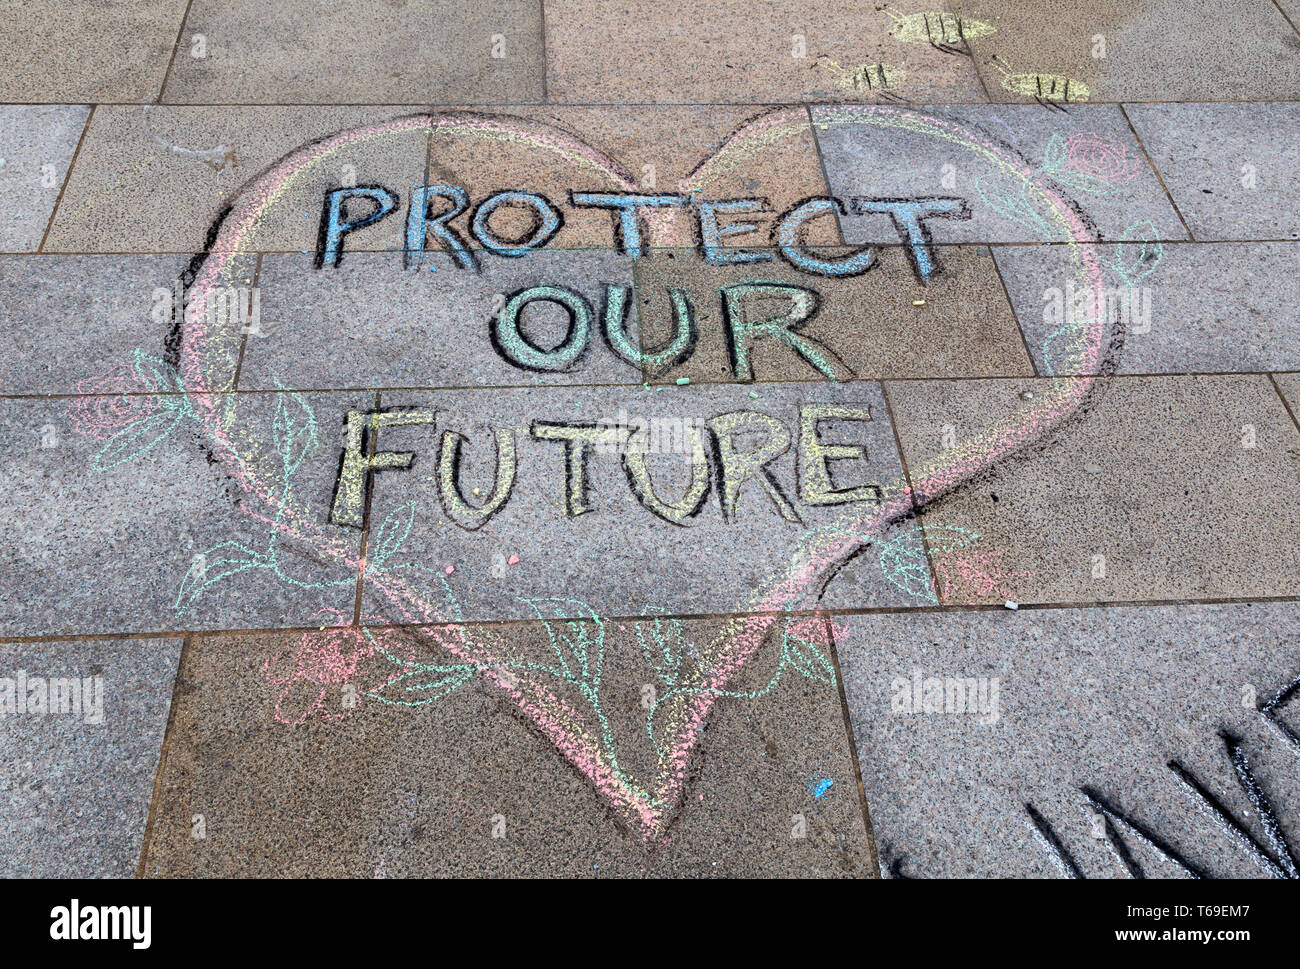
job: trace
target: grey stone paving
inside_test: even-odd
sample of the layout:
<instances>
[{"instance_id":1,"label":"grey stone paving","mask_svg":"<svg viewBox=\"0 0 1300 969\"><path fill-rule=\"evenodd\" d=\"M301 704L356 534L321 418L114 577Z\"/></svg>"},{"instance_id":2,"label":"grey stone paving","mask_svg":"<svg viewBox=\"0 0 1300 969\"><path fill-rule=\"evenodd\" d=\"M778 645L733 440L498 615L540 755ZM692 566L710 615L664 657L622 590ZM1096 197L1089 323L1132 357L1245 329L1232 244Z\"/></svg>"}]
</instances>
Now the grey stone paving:
<instances>
[{"instance_id":1,"label":"grey stone paving","mask_svg":"<svg viewBox=\"0 0 1300 969\"><path fill-rule=\"evenodd\" d=\"M0 702L15 704L12 713L7 706L0 738L0 874L7 878L133 877L136 873L181 647L180 639L126 639L122 640L0 644Z\"/></svg>"},{"instance_id":2,"label":"grey stone paving","mask_svg":"<svg viewBox=\"0 0 1300 969\"><path fill-rule=\"evenodd\" d=\"M1129 105L1126 110L1171 195L1196 239L1203 241L1242 239L1300 239L1300 188L1296 188L1300 166L1293 148L1300 133L1300 105L1289 103L1258 103L1254 104L1193 104Z\"/></svg>"},{"instance_id":3,"label":"grey stone paving","mask_svg":"<svg viewBox=\"0 0 1300 969\"><path fill-rule=\"evenodd\" d=\"M40 245L90 111L89 107L78 105L0 105L0 179L7 201L0 219L0 252L35 252Z\"/></svg>"},{"instance_id":4,"label":"grey stone paving","mask_svg":"<svg viewBox=\"0 0 1300 969\"><path fill-rule=\"evenodd\" d=\"M192 417L184 414L184 398L175 396L101 396L0 401L4 433L0 451L0 504L10 510L12 527L23 536L10 553L0 593L0 629L7 635L58 635L174 629L327 625L350 621L356 573L332 557L305 555L269 523L243 514L239 489L227 473L196 456ZM258 467L284 487L284 465L272 442L277 403L284 399L302 430L288 441L299 467L288 484L290 506L326 520L340 443L333 425L323 424L309 434L297 404L280 395L244 395L235 404L241 430L234 438ZM311 398L311 406L323 413L367 406L365 396L342 400ZM326 527L333 539L356 554L360 540L349 529ZM179 513L186 508L207 508L202 516Z\"/></svg>"},{"instance_id":5,"label":"grey stone paving","mask_svg":"<svg viewBox=\"0 0 1300 969\"><path fill-rule=\"evenodd\" d=\"M252 0L196 0L190 6L183 33L188 46L177 59L162 96L169 103L310 103L523 102L540 100L542 90L541 13L538 4L514 0L489 0L468 5L452 0L399 0L375 9L359 4L283 0L270 9Z\"/></svg>"},{"instance_id":6,"label":"grey stone paving","mask_svg":"<svg viewBox=\"0 0 1300 969\"><path fill-rule=\"evenodd\" d=\"M1047 212L1032 191L1027 196L1025 178L1045 179L1082 204L1090 222L1089 233L1108 241L1121 240L1130 228L1149 221L1161 239L1186 238L1186 233L1117 105L1079 105L1062 114L1033 105L935 106L942 132L969 132L969 137L996 145L1005 158L1028 174L1022 178L990 160L981 150L946 141L943 134L925 133L866 123L866 116L850 107L814 107L814 124L832 192L841 197L962 199L970 213L963 219L956 213L922 219L935 243L1063 241L1069 226ZM851 214L841 219L846 241L856 243L901 241L889 214Z\"/></svg>"},{"instance_id":7,"label":"grey stone paving","mask_svg":"<svg viewBox=\"0 0 1300 969\"><path fill-rule=\"evenodd\" d=\"M2 8L7 29L0 39L0 62L5 65L2 99L17 102L145 102L157 97L169 63L185 11L186 0L142 0L128 4L88 3L80 5L73 14L61 0L7 0Z\"/></svg>"},{"instance_id":8,"label":"grey stone paving","mask_svg":"<svg viewBox=\"0 0 1300 969\"><path fill-rule=\"evenodd\" d=\"M1125 329L1125 339L1118 356L1117 373L1240 372L1285 370L1300 367L1300 319L1293 306L1300 266L1300 246L1284 243L1194 244L1163 245L1158 264L1133 287L1113 268L1131 259L1133 252L1129 246L1098 246L1098 256L1107 268L1105 278L1108 317ZM1061 330L1053 310L1073 283L1072 253L1062 246L997 247L994 255L1039 372L1066 375L1083 373L1081 362L1070 360L1053 338Z\"/></svg>"},{"instance_id":9,"label":"grey stone paving","mask_svg":"<svg viewBox=\"0 0 1300 969\"><path fill-rule=\"evenodd\" d=\"M243 184L286 154L342 129L375 124L420 112L418 108L350 107L98 106L85 135L76 169L67 181L63 202L51 226L45 250L69 252L198 252L204 248L210 227ZM410 132L377 142L363 140L338 147L288 183L284 200L293 204L278 208L241 241L240 251L315 251L324 191L353 183L389 185L405 202L410 186L422 183L429 131L417 125ZM346 249L380 251L403 248L404 209L347 236Z\"/></svg>"},{"instance_id":10,"label":"grey stone paving","mask_svg":"<svg viewBox=\"0 0 1300 969\"><path fill-rule=\"evenodd\" d=\"M1235 738L1290 843L1296 845L1298 798L1295 762L1300 750L1258 709L1295 681L1300 671L1295 602L866 616L849 618L837 643L883 872L910 877L1067 876L1099 878L1136 875L1122 860L1122 842L1146 877L1187 877L1178 860L1214 877L1277 877L1288 866L1238 781L1222 732ZM1192 791L1190 776L1265 849L1259 852L1227 829L1210 801ZM1169 854L1143 841L1141 830L1173 849ZM1052 848L1048 827L1064 851Z\"/></svg>"},{"instance_id":11,"label":"grey stone paving","mask_svg":"<svg viewBox=\"0 0 1300 969\"><path fill-rule=\"evenodd\" d=\"M1275 380L1285 400L1291 409L1293 415L1297 413L1297 408L1300 408L1300 373L1283 373L1275 375Z\"/></svg>"},{"instance_id":12,"label":"grey stone paving","mask_svg":"<svg viewBox=\"0 0 1300 969\"><path fill-rule=\"evenodd\" d=\"M180 256L150 256L81 255L75 256L0 256L0 326L9 338L0 355L0 392L7 395L88 394L165 389L133 380L138 349L159 355L173 320L176 282L188 259ZM220 360L211 359L205 390L233 389L238 345L223 351ZM235 288L251 289L257 258L245 256L233 267L229 277Z\"/></svg>"},{"instance_id":13,"label":"grey stone paving","mask_svg":"<svg viewBox=\"0 0 1300 969\"><path fill-rule=\"evenodd\" d=\"M922 516L927 525L961 528L978 534L996 560L965 566L959 549L945 601L956 604L986 602L1088 603L1210 597L1290 596L1300 580L1300 434L1266 375L1216 375L1113 379L1094 383L1079 406L1078 416L1033 441L989 473L928 505ZM1014 413L1027 414L1062 392L1081 392L1080 382L998 380L950 382L910 381L885 384L905 458L914 478L944 460L945 452L979 442Z\"/></svg>"},{"instance_id":14,"label":"grey stone paving","mask_svg":"<svg viewBox=\"0 0 1300 969\"><path fill-rule=\"evenodd\" d=\"M552 1L545 3L549 91L554 100L582 103L797 103L801 101L868 100L878 95L863 67L886 63L885 88L911 100L971 101L985 99L973 66L967 58L950 56L923 43L901 42L890 34L894 22L884 10L865 9L851 0L793 0L782 5L779 17L755 17L753 5L745 0L718 0L708 5L674 4L668 9L650 0L625 0L620 4ZM915 13L935 6L909 0L898 5L901 12Z\"/></svg>"}]
</instances>

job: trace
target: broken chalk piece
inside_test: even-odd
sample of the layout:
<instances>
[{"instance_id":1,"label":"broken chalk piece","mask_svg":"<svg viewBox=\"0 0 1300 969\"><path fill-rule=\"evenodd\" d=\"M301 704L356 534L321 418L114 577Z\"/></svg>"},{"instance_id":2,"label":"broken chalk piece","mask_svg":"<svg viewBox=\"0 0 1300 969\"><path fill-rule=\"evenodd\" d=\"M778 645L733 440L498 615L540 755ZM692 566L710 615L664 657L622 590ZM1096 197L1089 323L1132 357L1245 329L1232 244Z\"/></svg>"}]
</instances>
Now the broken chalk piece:
<instances>
[{"instance_id":1,"label":"broken chalk piece","mask_svg":"<svg viewBox=\"0 0 1300 969\"><path fill-rule=\"evenodd\" d=\"M512 555L508 558L507 563L509 565L514 565L519 563L520 559L519 555Z\"/></svg>"},{"instance_id":2,"label":"broken chalk piece","mask_svg":"<svg viewBox=\"0 0 1300 969\"><path fill-rule=\"evenodd\" d=\"M1008 600L1004 603L1004 607L1010 610L1018 610L1019 607L1017 602Z\"/></svg>"},{"instance_id":3,"label":"broken chalk piece","mask_svg":"<svg viewBox=\"0 0 1300 969\"><path fill-rule=\"evenodd\" d=\"M911 304L915 307L924 306L925 304L925 300L913 300Z\"/></svg>"},{"instance_id":4,"label":"broken chalk piece","mask_svg":"<svg viewBox=\"0 0 1300 969\"><path fill-rule=\"evenodd\" d=\"M683 377L676 380L676 385L681 386L687 385L691 382L689 377Z\"/></svg>"},{"instance_id":5,"label":"broken chalk piece","mask_svg":"<svg viewBox=\"0 0 1300 969\"><path fill-rule=\"evenodd\" d=\"M455 569L454 565L447 565L445 569L445 573L449 575L453 573Z\"/></svg>"}]
</instances>

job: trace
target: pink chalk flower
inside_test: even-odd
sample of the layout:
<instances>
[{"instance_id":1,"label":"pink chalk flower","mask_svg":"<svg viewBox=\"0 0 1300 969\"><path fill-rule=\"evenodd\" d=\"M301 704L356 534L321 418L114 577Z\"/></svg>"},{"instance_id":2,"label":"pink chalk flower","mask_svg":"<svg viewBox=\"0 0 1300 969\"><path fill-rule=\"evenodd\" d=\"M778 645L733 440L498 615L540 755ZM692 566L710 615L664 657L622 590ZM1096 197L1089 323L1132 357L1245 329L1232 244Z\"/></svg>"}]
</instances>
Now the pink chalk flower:
<instances>
[{"instance_id":1,"label":"pink chalk flower","mask_svg":"<svg viewBox=\"0 0 1300 969\"><path fill-rule=\"evenodd\" d=\"M157 405L156 398L148 396L154 390L144 382L130 366L120 366L100 375L79 381L77 388L79 396L70 403L70 415L76 432L100 440L107 440L125 428L151 415Z\"/></svg>"},{"instance_id":2,"label":"pink chalk flower","mask_svg":"<svg viewBox=\"0 0 1300 969\"><path fill-rule=\"evenodd\" d=\"M790 618L787 622L786 629L787 633L802 640L818 644L827 644L826 625L825 619L821 615L813 614L807 614ZM848 627L837 623L831 618L832 634L838 639L842 639Z\"/></svg>"},{"instance_id":3,"label":"pink chalk flower","mask_svg":"<svg viewBox=\"0 0 1300 969\"><path fill-rule=\"evenodd\" d=\"M352 623L351 616L334 609L325 609L313 616L313 623L322 627L304 633L286 654L265 661L262 668L268 683L280 688L272 717L279 723L296 727L312 719L341 720L356 711L367 697L407 706L421 705L446 695L470 679L477 667L472 662L443 665L426 661L435 651L454 652L465 644L464 627L450 626L415 631L376 626L377 619L363 617L361 626ZM382 693L395 693L393 698L378 697Z\"/></svg>"},{"instance_id":4,"label":"pink chalk flower","mask_svg":"<svg viewBox=\"0 0 1300 969\"><path fill-rule=\"evenodd\" d=\"M1123 143L1091 133L1077 133L1066 140L1067 170L1114 184L1133 180L1139 174L1140 164L1136 156L1131 156Z\"/></svg>"},{"instance_id":5,"label":"pink chalk flower","mask_svg":"<svg viewBox=\"0 0 1300 969\"><path fill-rule=\"evenodd\" d=\"M1044 168L1058 180L1080 190L1095 193L1104 193L1135 179L1141 170L1142 162L1121 142L1089 131L1075 134L1064 140L1054 135L1047 145L1044 158Z\"/></svg>"},{"instance_id":6,"label":"pink chalk flower","mask_svg":"<svg viewBox=\"0 0 1300 969\"><path fill-rule=\"evenodd\" d=\"M1031 573L1002 571L999 554L989 550L965 546L943 554L935 555L933 565L939 599L943 603L967 605L1008 598L1007 579L1031 578Z\"/></svg>"},{"instance_id":7,"label":"pink chalk flower","mask_svg":"<svg viewBox=\"0 0 1300 969\"><path fill-rule=\"evenodd\" d=\"M363 666L377 651L376 642L359 627L351 624L351 618L334 609L325 609L312 618L325 628L304 633L293 648L290 660L293 669L283 675L271 672L272 659L265 660L263 670L269 683L282 688L275 702L275 721L289 725L300 725L318 714L325 719L340 719L348 715L356 704L349 706L349 699L341 696L343 687L352 683L354 689L349 698L359 701L360 689L355 687ZM326 710L327 698L332 688L339 688L331 704L338 712Z\"/></svg>"}]
</instances>

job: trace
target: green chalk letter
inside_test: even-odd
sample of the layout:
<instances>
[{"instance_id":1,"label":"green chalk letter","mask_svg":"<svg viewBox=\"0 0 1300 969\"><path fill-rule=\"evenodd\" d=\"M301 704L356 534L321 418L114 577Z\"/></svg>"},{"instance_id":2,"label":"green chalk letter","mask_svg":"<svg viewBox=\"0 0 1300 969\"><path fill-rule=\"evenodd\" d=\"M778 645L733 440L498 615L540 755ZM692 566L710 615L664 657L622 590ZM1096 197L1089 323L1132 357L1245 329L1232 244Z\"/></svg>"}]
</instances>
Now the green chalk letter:
<instances>
[{"instance_id":1,"label":"green chalk letter","mask_svg":"<svg viewBox=\"0 0 1300 969\"><path fill-rule=\"evenodd\" d=\"M751 352L754 343L760 338L771 337L787 344L830 380L841 381L851 379L854 373L824 345L800 333L801 327L816 315L821 300L815 290L791 284L768 282L746 282L721 288L724 321L729 339L729 352L734 373L740 382L752 382L754 378ZM763 299L778 299L788 303L785 314L752 321L745 309L748 302Z\"/></svg>"}]
</instances>

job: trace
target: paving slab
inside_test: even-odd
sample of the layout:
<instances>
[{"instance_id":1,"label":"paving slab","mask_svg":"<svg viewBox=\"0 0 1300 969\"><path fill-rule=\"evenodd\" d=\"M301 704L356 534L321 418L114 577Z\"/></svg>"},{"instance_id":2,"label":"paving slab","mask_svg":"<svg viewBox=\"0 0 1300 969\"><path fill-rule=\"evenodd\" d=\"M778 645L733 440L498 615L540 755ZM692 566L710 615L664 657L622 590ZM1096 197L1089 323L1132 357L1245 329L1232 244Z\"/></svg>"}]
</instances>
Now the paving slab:
<instances>
[{"instance_id":1,"label":"paving slab","mask_svg":"<svg viewBox=\"0 0 1300 969\"><path fill-rule=\"evenodd\" d=\"M137 349L146 348L159 353L171 326L176 283L188 260L174 255L38 255L0 257L0 326L10 339L0 354L0 393L13 395L102 394L122 382L133 383ZM194 389L224 390L233 388L238 348L237 343L209 356L205 389L195 384ZM236 288L253 286L256 257L240 257L228 276Z\"/></svg>"},{"instance_id":2,"label":"paving slab","mask_svg":"<svg viewBox=\"0 0 1300 969\"><path fill-rule=\"evenodd\" d=\"M1032 101L1036 94L1057 101L1180 101L1203 100L1241 101L1294 98L1300 95L1300 38L1275 5L1261 0L1230 0L1210 6L1167 1L1138 5L1117 5L1106 0L1056 1L1027 5L1008 0L955 0L949 7L964 20L985 24L993 30L975 33L969 44L989 94L993 101Z\"/></svg>"},{"instance_id":3,"label":"paving slab","mask_svg":"<svg viewBox=\"0 0 1300 969\"><path fill-rule=\"evenodd\" d=\"M340 876L381 878L437 875L610 877L681 876L871 877L873 864L836 684L829 678L814 680L782 664L778 637L772 636L734 682L735 692L764 695L723 699L701 729L690 783L668 810L671 823L647 837L627 823L523 716L500 686L475 673L433 700L405 706L409 680L393 680L393 663L450 663L436 636L376 628L369 639L356 629L336 632L347 642L249 636L204 637L187 650L144 869L146 876ZM647 733L647 701L669 668L650 665L637 637L672 650L707 643L723 626L718 620L602 625L606 672L598 690L573 706L594 723L596 706L623 771L633 782L658 763ZM549 654L547 629L541 622L456 630L454 637L487 643L514 659ZM302 658L334 647L361 658L343 677L328 683L303 679ZM553 624L576 638L593 623ZM568 697L574 686L543 677ZM203 838L195 837L195 816L201 816Z\"/></svg>"},{"instance_id":4,"label":"paving slab","mask_svg":"<svg viewBox=\"0 0 1300 969\"><path fill-rule=\"evenodd\" d=\"M91 109L82 105L1 105L0 113L0 185L4 188L7 201L4 212L0 217L0 252L35 252L39 247Z\"/></svg>"},{"instance_id":5,"label":"paving slab","mask_svg":"<svg viewBox=\"0 0 1300 969\"><path fill-rule=\"evenodd\" d=\"M181 647L180 639L128 639L107 641L8 643L0 645L0 780L0 799L5 806L0 826L0 874L7 878L131 878L136 874Z\"/></svg>"},{"instance_id":6,"label":"paving slab","mask_svg":"<svg viewBox=\"0 0 1300 969\"><path fill-rule=\"evenodd\" d=\"M883 501L897 500L902 473L878 384L858 380L849 384L713 385L631 390L617 387L512 389L382 394L381 405L436 413L436 424L380 429L376 439L380 453L398 450L415 454L410 470L375 474L364 608L395 622L532 618L526 598L563 597L573 614L640 615L646 610L697 615L754 609L807 561L808 545L847 518L872 516ZM847 563L825 596L827 606L915 604L914 596L888 577L871 556ZM727 442L732 482L738 481L740 453L775 454L789 435L788 450L770 459L771 488L758 478L729 489L725 519L718 481L721 462L708 421L738 412L755 412L718 423L716 435ZM819 406L843 406L854 413L818 420L819 441L847 449L831 461L832 481L820 485L816 462L806 454L796 480L797 451L812 446L811 427L800 446L800 414L815 417ZM585 454L583 477L568 462L563 428L534 430L541 425L606 425L605 438L572 451ZM812 581L791 585L787 605L771 608L813 608L822 589ZM630 478L643 482L636 458L643 460L653 498L636 496ZM618 445L630 428L642 430L625 454ZM499 491L495 475L502 446L507 458ZM891 538L915 530L909 523L888 533ZM700 464L696 462L695 441L704 441Z\"/></svg>"},{"instance_id":7,"label":"paving slab","mask_svg":"<svg viewBox=\"0 0 1300 969\"><path fill-rule=\"evenodd\" d=\"M148 101L158 97L184 15L187 0L141 0L127 4L96 0L71 5L54 0L6 0L0 7L0 16L8 28L0 39L0 86L5 102L115 102Z\"/></svg>"},{"instance_id":8,"label":"paving slab","mask_svg":"<svg viewBox=\"0 0 1300 969\"><path fill-rule=\"evenodd\" d=\"M581 103L743 103L870 100L882 92L909 100L987 101L969 57L951 55L927 44L918 29L900 30L897 16L916 17L934 6L907 0L887 12L844 0L801 0L784 4L777 16L755 17L754 5L737 0L702 5L679 2L663 3L638 0L616 4L549 0L545 5L549 95L553 100Z\"/></svg>"},{"instance_id":9,"label":"paving slab","mask_svg":"<svg viewBox=\"0 0 1300 969\"><path fill-rule=\"evenodd\" d=\"M1300 165L1291 149L1300 135L1300 105L1293 103L1259 103L1251 104L1197 104L1129 105L1124 109L1195 238L1201 241L1300 239Z\"/></svg>"},{"instance_id":10,"label":"paving slab","mask_svg":"<svg viewBox=\"0 0 1300 969\"><path fill-rule=\"evenodd\" d=\"M712 266L695 250L659 250L635 264L644 351L652 352L669 344L678 328L671 289L690 292L699 335L696 350L686 361L649 371L652 382L730 382L742 378L760 381L1030 375L1034 372L990 254L984 247L943 247L935 256L941 268L927 286L919 285L905 249L881 245L874 250L875 264L861 275L837 279L801 272L777 257L776 250L760 247L746 251L767 260L743 265ZM810 290L818 301L816 311L796 332L834 354L835 363L811 346L802 352L781 337L755 340L752 349L743 336L730 337L723 306L729 297L742 309L739 334L747 323L788 316L792 305L776 286ZM771 286L743 299L729 288L755 282ZM732 361L740 345L744 362ZM827 259L830 251L808 250Z\"/></svg>"},{"instance_id":11,"label":"paving slab","mask_svg":"<svg viewBox=\"0 0 1300 969\"><path fill-rule=\"evenodd\" d=\"M315 268L312 256L274 253L263 258L260 280L263 337L246 341L240 389L385 387L530 386L541 384L641 383L641 368L609 352L597 334L598 320L605 308L605 286L632 288L632 266L627 255L596 251L542 251L519 260L485 256L479 272L462 268L450 257L433 252L408 269L401 253L352 253L337 267ZM585 299L589 330L584 352L561 371L537 371L494 342L494 318L507 310L509 298L526 289L561 286ZM558 303L538 300L525 306L519 314L521 333L536 347L552 348L565 344L571 323L570 311ZM634 346L638 341L635 314L631 311L625 328Z\"/></svg>"},{"instance_id":12,"label":"paving slab","mask_svg":"<svg viewBox=\"0 0 1300 969\"><path fill-rule=\"evenodd\" d=\"M1064 113L1033 105L948 105L919 108L915 114L849 106L813 107L814 127L833 194L844 199L856 196L878 199L959 199L969 208L969 215L924 216L921 223L936 243L996 242L1000 243L1057 242L1081 238L1116 241L1138 235L1163 239L1186 239L1186 233L1118 105L1079 105ZM900 242L900 234L888 213L850 214L840 216L846 243ZM1034 185L1037 181L1062 201L1054 206ZM1080 228L1066 208L1072 203L1084 220Z\"/></svg>"},{"instance_id":13,"label":"paving slab","mask_svg":"<svg viewBox=\"0 0 1300 969\"><path fill-rule=\"evenodd\" d=\"M0 596L0 627L6 635L90 635L99 633L325 625L351 618L360 538L347 528L330 529L327 523L341 434L306 411L334 414L365 405L366 395L331 401L282 395L127 395L120 385L113 396L0 400L4 432L0 455L0 497L16 537ZM210 433L199 431L201 417L218 427L243 458L239 473L255 478L285 510L278 516L244 491L236 474L226 469ZM321 523L324 547L305 546L298 538L308 522Z\"/></svg>"},{"instance_id":14,"label":"paving slab","mask_svg":"<svg viewBox=\"0 0 1300 969\"><path fill-rule=\"evenodd\" d=\"M205 248L210 227L243 186L277 160L312 141L342 130L391 122L392 133L342 144L283 180L274 204L242 237L241 251L316 251L325 192L350 185L382 184L400 197L398 211L372 225L348 233L343 246L351 250L403 248L404 214L411 186L423 183L428 129L421 123L395 121L419 112L414 108L246 107L182 107L130 105L98 108L91 122L47 241L46 251L99 252L198 252ZM349 202L345 216L358 220L371 211L371 200Z\"/></svg>"},{"instance_id":15,"label":"paving slab","mask_svg":"<svg viewBox=\"0 0 1300 969\"><path fill-rule=\"evenodd\" d=\"M175 62L162 97L167 103L446 103L471 98L480 103L541 101L543 84L540 5L522 0L494 0L468 5L450 0L396 0L379 7L346 3L288 0L269 7L254 0L196 0L190 5Z\"/></svg>"},{"instance_id":16,"label":"paving slab","mask_svg":"<svg viewBox=\"0 0 1300 969\"><path fill-rule=\"evenodd\" d=\"M982 549L952 543L934 563L942 601L951 603L1156 601L1183 598L1291 595L1300 572L1300 503L1295 499L1300 436L1266 375L1101 378L1087 385L1074 381L889 382L886 386L904 457L914 481L975 442L983 450L994 435L1036 419L1041 409L1056 407L1061 393L1074 394L1074 417L1054 430L1042 433L986 474L929 504L923 515L925 530L960 529L980 536Z\"/></svg>"},{"instance_id":17,"label":"paving slab","mask_svg":"<svg viewBox=\"0 0 1300 969\"><path fill-rule=\"evenodd\" d=\"M1280 373L1272 376L1276 382L1284 399L1290 408L1293 414L1300 413L1300 373Z\"/></svg>"},{"instance_id":18,"label":"paving slab","mask_svg":"<svg viewBox=\"0 0 1300 969\"><path fill-rule=\"evenodd\" d=\"M1257 372L1300 368L1300 322L1290 304L1300 266L1300 246L1286 243L1183 243L1162 246L1155 258L1141 265L1140 248L1124 245L1094 247L1105 271L1106 318L1125 333L1115 372L1123 374L1198 372ZM1081 375L1079 359L1066 348L1070 321L1060 312L1072 287L1077 294L1072 254L1065 246L997 247L994 256L1039 371L1044 374ZM1141 266L1137 278L1128 269L1134 264Z\"/></svg>"},{"instance_id":19,"label":"paving slab","mask_svg":"<svg viewBox=\"0 0 1300 969\"><path fill-rule=\"evenodd\" d=\"M846 619L837 643L883 873L897 877L1187 877L1191 869L1210 877L1279 877L1294 865L1300 790L1295 769L1296 747L1276 726L1281 711L1260 711L1300 675L1300 605L1290 602L854 616ZM1270 837L1260 813L1265 800L1290 846L1290 859ZM1244 794L1242 774L1257 786L1263 801ZM1231 829L1231 816L1256 844ZM1230 750L1239 751L1241 770L1235 769Z\"/></svg>"},{"instance_id":20,"label":"paving slab","mask_svg":"<svg viewBox=\"0 0 1300 969\"><path fill-rule=\"evenodd\" d=\"M684 195L694 200L760 198L770 213L781 213L810 196L826 194L826 185L806 109L800 105L781 107L709 105L630 105L626 107L572 106L535 107L521 106L495 110L469 109L438 113L430 142L429 183L463 187L475 203L499 191L522 190L541 194L560 209L564 220L551 245L563 248L615 246L614 213L594 205L570 205L569 193L632 192L651 195ZM647 247L691 244L698 240L698 223L691 207L663 208L642 212L641 240ZM808 224L808 241L814 245L842 242L835 220L821 218ZM527 228L529 220L504 208L492 219L491 226L506 237ZM450 220L475 248L480 244L463 229L467 215ZM750 220L767 225L775 216L755 213Z\"/></svg>"}]
</instances>

